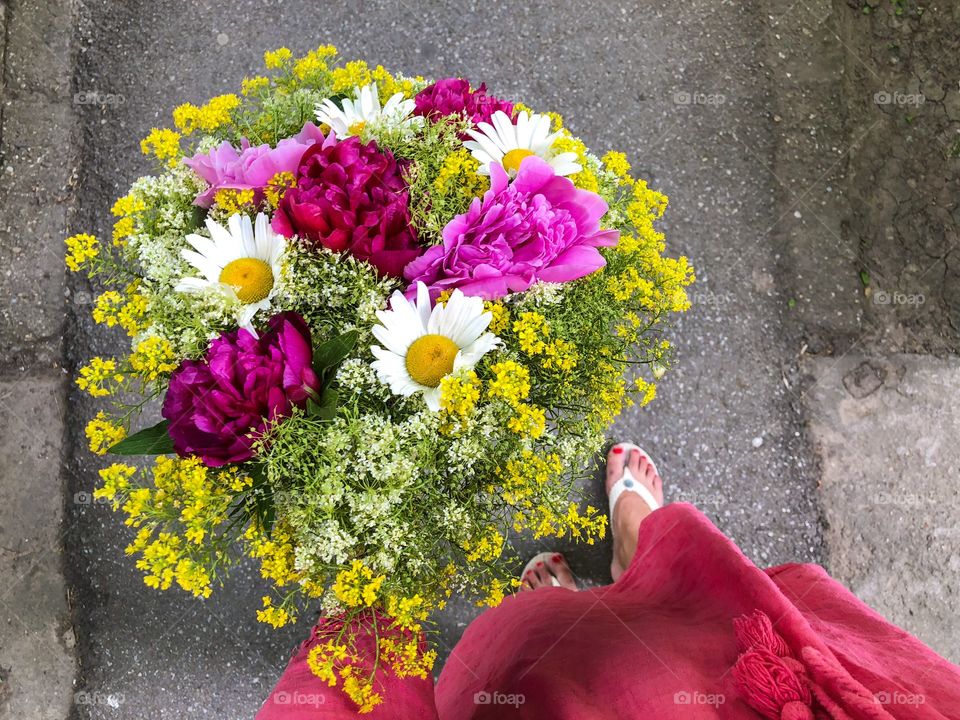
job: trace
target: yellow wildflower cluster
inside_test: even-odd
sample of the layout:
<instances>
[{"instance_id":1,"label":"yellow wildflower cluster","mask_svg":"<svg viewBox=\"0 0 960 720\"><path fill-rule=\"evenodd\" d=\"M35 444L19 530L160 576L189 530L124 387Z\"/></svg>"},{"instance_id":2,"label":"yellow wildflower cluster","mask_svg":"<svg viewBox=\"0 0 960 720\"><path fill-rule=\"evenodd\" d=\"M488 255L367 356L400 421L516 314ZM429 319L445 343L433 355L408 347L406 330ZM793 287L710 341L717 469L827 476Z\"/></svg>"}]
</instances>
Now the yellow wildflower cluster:
<instances>
[{"instance_id":1,"label":"yellow wildflower cluster","mask_svg":"<svg viewBox=\"0 0 960 720\"><path fill-rule=\"evenodd\" d=\"M253 189L238 190L229 188L224 188L217 191L214 195L214 202L218 211L225 217L239 213L248 213L254 209L254 200L255 194Z\"/></svg>"},{"instance_id":2,"label":"yellow wildflower cluster","mask_svg":"<svg viewBox=\"0 0 960 720\"><path fill-rule=\"evenodd\" d=\"M137 471L135 467L121 463L115 463L99 471L99 476L101 480L101 486L94 490L93 496L97 499L111 500L115 509L117 505L117 497L126 493L130 487L130 480ZM90 432L90 425L87 426L87 435L91 442L91 447L93 446L95 434ZM91 424L95 422L109 422L102 418L103 413L98 413L97 417Z\"/></svg>"},{"instance_id":3,"label":"yellow wildflower cluster","mask_svg":"<svg viewBox=\"0 0 960 720\"><path fill-rule=\"evenodd\" d=\"M576 503L571 502L568 506L566 513L562 515L554 513L547 506L540 506L535 510L533 519L530 524L533 529L535 538L550 537L562 538L568 536L579 542L584 542L591 545L598 539L603 539L606 533L607 521L606 515L590 505L586 507L585 513L581 514Z\"/></svg>"},{"instance_id":4,"label":"yellow wildflower cluster","mask_svg":"<svg viewBox=\"0 0 960 720\"><path fill-rule=\"evenodd\" d=\"M509 590L514 590L520 586L521 582L518 577L508 580L504 580L497 578L493 578L486 586L483 590L483 597L476 602L476 606L496 607L501 604L505 596L505 592Z\"/></svg>"},{"instance_id":5,"label":"yellow wildflower cluster","mask_svg":"<svg viewBox=\"0 0 960 720\"><path fill-rule=\"evenodd\" d=\"M235 495L250 485L250 479L239 474L236 468L213 470L206 467L199 458L183 458L158 456L152 469L152 487L133 487L130 482L134 468L116 463L100 472L102 484L94 493L95 498L111 501L114 507L121 506L127 516L125 523L140 530L126 550L127 555L140 554L136 567L145 572L144 581L150 587L166 590L175 582L184 590L196 596L207 597L212 593L212 578L206 564L195 558L195 553L204 549L204 542L226 519ZM183 534L171 530L174 523L183 528Z\"/></svg>"},{"instance_id":6,"label":"yellow wildflower cluster","mask_svg":"<svg viewBox=\"0 0 960 720\"><path fill-rule=\"evenodd\" d=\"M387 599L386 606L386 613L392 619L393 627L407 631L419 631L421 622L426 620L431 608L427 600L417 594L411 597L399 597L391 594Z\"/></svg>"},{"instance_id":7,"label":"yellow wildflower cluster","mask_svg":"<svg viewBox=\"0 0 960 720\"><path fill-rule=\"evenodd\" d=\"M459 149L446 156L434 181L434 189L441 197L456 194L468 199L481 196L489 189L489 178L478 173L479 163L466 149Z\"/></svg>"},{"instance_id":8,"label":"yellow wildflower cluster","mask_svg":"<svg viewBox=\"0 0 960 720\"><path fill-rule=\"evenodd\" d=\"M495 377L489 381L487 391L488 397L492 399L501 399L514 406L528 398L531 389L529 370L515 361L509 360L490 365L490 370Z\"/></svg>"},{"instance_id":9,"label":"yellow wildflower cluster","mask_svg":"<svg viewBox=\"0 0 960 720\"><path fill-rule=\"evenodd\" d=\"M360 560L354 560L350 569L343 570L338 573L332 589L336 597L348 607L371 607L376 603L380 589L386 579L384 575L377 575Z\"/></svg>"},{"instance_id":10,"label":"yellow wildflower cluster","mask_svg":"<svg viewBox=\"0 0 960 720\"><path fill-rule=\"evenodd\" d=\"M262 596L262 609L257 610L256 617L259 622L271 625L274 629L279 628L291 623L296 622L296 616L290 613L286 606L282 605L278 606L274 605L271 596Z\"/></svg>"},{"instance_id":11,"label":"yellow wildflower cluster","mask_svg":"<svg viewBox=\"0 0 960 720\"><path fill-rule=\"evenodd\" d=\"M272 51L266 51L263 57L266 68L271 69L281 69L292 59L292 53L290 49L286 47L281 47Z\"/></svg>"},{"instance_id":12,"label":"yellow wildflower cluster","mask_svg":"<svg viewBox=\"0 0 960 720\"><path fill-rule=\"evenodd\" d=\"M411 633L380 638L379 644L380 660L389 665L394 673L400 678L410 677L427 678L435 662L437 654L434 650L424 651L423 644L418 634Z\"/></svg>"},{"instance_id":13,"label":"yellow wildflower cluster","mask_svg":"<svg viewBox=\"0 0 960 720\"><path fill-rule=\"evenodd\" d=\"M578 359L577 347L571 342L561 338L551 339L551 329L543 315L533 311L528 311L520 314L519 318L513 322L512 328L517 337L521 351L530 356L544 356L543 367L547 369L552 369L562 372L568 372L576 367Z\"/></svg>"},{"instance_id":14,"label":"yellow wildflower cluster","mask_svg":"<svg viewBox=\"0 0 960 720\"><path fill-rule=\"evenodd\" d=\"M621 184L628 184L632 185L633 181L630 175L631 168L626 156L624 153L610 150L600 159L606 170L617 177Z\"/></svg>"},{"instance_id":15,"label":"yellow wildflower cluster","mask_svg":"<svg viewBox=\"0 0 960 720\"><path fill-rule=\"evenodd\" d=\"M240 104L240 100L235 94L224 94L212 98L202 106L197 106L190 103L184 103L173 110L173 120L176 127L185 135L189 135L198 130L208 132L215 130L231 122L232 118L232 113Z\"/></svg>"},{"instance_id":16,"label":"yellow wildflower cluster","mask_svg":"<svg viewBox=\"0 0 960 720\"><path fill-rule=\"evenodd\" d=\"M112 422L103 411L99 411L95 417L89 421L85 428L85 434L88 440L90 450L99 455L104 455L108 449L125 438L127 434L125 428Z\"/></svg>"},{"instance_id":17,"label":"yellow wildflower cluster","mask_svg":"<svg viewBox=\"0 0 960 720\"><path fill-rule=\"evenodd\" d=\"M123 328L131 338L143 330L142 322L146 316L147 310L147 298L137 292L136 283L132 283L125 288L124 294L114 290L108 290L98 296L92 314L94 321L111 327L118 326Z\"/></svg>"},{"instance_id":18,"label":"yellow wildflower cluster","mask_svg":"<svg viewBox=\"0 0 960 720\"><path fill-rule=\"evenodd\" d=\"M689 308L690 302L685 289L694 279L693 272L686 257L674 258L667 258L656 255L638 257L638 266L632 265L620 274L607 278L607 289L617 302L630 302L642 309L654 312L660 311L683 312ZM650 280L646 275L654 277L656 281ZM642 276L640 269L645 271Z\"/></svg>"},{"instance_id":19,"label":"yellow wildflower cluster","mask_svg":"<svg viewBox=\"0 0 960 720\"><path fill-rule=\"evenodd\" d=\"M507 425L510 430L519 435L537 439L541 437L546 427L545 412L542 408L524 403L520 403L513 407L517 414L508 419Z\"/></svg>"},{"instance_id":20,"label":"yellow wildflower cluster","mask_svg":"<svg viewBox=\"0 0 960 720\"><path fill-rule=\"evenodd\" d=\"M93 397L104 397L110 395L125 378L118 370L115 360L98 357L94 357L88 364L79 370L79 375L76 379L76 385Z\"/></svg>"},{"instance_id":21,"label":"yellow wildflower cluster","mask_svg":"<svg viewBox=\"0 0 960 720\"><path fill-rule=\"evenodd\" d=\"M321 75L328 70L328 60L336 57L337 53L336 47L329 45L323 45L314 50L310 51L307 55L297 59L293 67L293 74L300 80L304 80L316 76Z\"/></svg>"},{"instance_id":22,"label":"yellow wildflower cluster","mask_svg":"<svg viewBox=\"0 0 960 720\"><path fill-rule=\"evenodd\" d=\"M641 396L638 404L642 407L647 405L655 398L657 389L656 384L650 382L641 377L636 377L633 382L633 391L637 394Z\"/></svg>"},{"instance_id":23,"label":"yellow wildflower cluster","mask_svg":"<svg viewBox=\"0 0 960 720\"><path fill-rule=\"evenodd\" d=\"M272 208L276 208L279 204L281 199L288 189L296 186L296 178L294 174L287 171L277 173L270 178L264 192L268 203Z\"/></svg>"},{"instance_id":24,"label":"yellow wildflower cluster","mask_svg":"<svg viewBox=\"0 0 960 720\"><path fill-rule=\"evenodd\" d=\"M441 379L440 388L440 402L442 413L450 418L463 419L471 415L480 397L481 382L473 369L462 373L448 375Z\"/></svg>"},{"instance_id":25,"label":"yellow wildflower cluster","mask_svg":"<svg viewBox=\"0 0 960 720\"><path fill-rule=\"evenodd\" d=\"M80 270L88 260L91 260L97 257L99 253L99 243L96 237L90 234L80 233L67 238L65 242L68 251L65 260L67 266L70 270L75 272Z\"/></svg>"},{"instance_id":26,"label":"yellow wildflower cluster","mask_svg":"<svg viewBox=\"0 0 960 720\"><path fill-rule=\"evenodd\" d=\"M536 494L540 489L561 473L563 469L561 461L557 454L551 453L542 457L529 450L523 450L518 458L512 459L497 473L502 487L502 494L506 502L519 508L531 509L532 505L529 498ZM515 523L515 530L522 531L523 522Z\"/></svg>"},{"instance_id":27,"label":"yellow wildflower cluster","mask_svg":"<svg viewBox=\"0 0 960 720\"><path fill-rule=\"evenodd\" d=\"M114 225L112 235L113 243L118 246L122 245L125 239L136 232L135 216L147 209L145 202L131 193L118 199L111 208L112 215L119 218Z\"/></svg>"},{"instance_id":28,"label":"yellow wildflower cluster","mask_svg":"<svg viewBox=\"0 0 960 720\"><path fill-rule=\"evenodd\" d=\"M509 309L501 302L484 301L484 311L491 313L492 318L487 330L495 334L501 333L509 329L510 325L510 316Z\"/></svg>"},{"instance_id":29,"label":"yellow wildflower cluster","mask_svg":"<svg viewBox=\"0 0 960 720\"><path fill-rule=\"evenodd\" d=\"M592 376L591 383L594 397L593 410L590 417L595 427L601 430L605 428L617 418L625 407L631 406L633 401L627 393L626 383L623 377L623 368L612 362L605 360L598 363L596 373Z\"/></svg>"},{"instance_id":30,"label":"yellow wildflower cluster","mask_svg":"<svg viewBox=\"0 0 960 720\"><path fill-rule=\"evenodd\" d=\"M256 95L261 91L269 87L270 83L269 78L262 76L255 76L253 77L245 77L241 82L241 94L245 96Z\"/></svg>"},{"instance_id":31,"label":"yellow wildflower cluster","mask_svg":"<svg viewBox=\"0 0 960 720\"><path fill-rule=\"evenodd\" d=\"M528 398L531 389L529 370L515 361L509 360L491 365L490 371L495 375L488 385L487 394L490 399L502 399L514 410L515 415L508 419L506 427L519 435L537 439L545 432L545 414L544 409L522 402Z\"/></svg>"},{"instance_id":32,"label":"yellow wildflower cluster","mask_svg":"<svg viewBox=\"0 0 960 720\"><path fill-rule=\"evenodd\" d=\"M348 647L336 640L332 639L317 643L308 653L307 662L312 672L332 687L336 686L338 679L342 681L342 690L358 707L358 714L366 714L382 703L382 696L374 691L372 677L366 675L354 662L360 663L360 659L351 653Z\"/></svg>"},{"instance_id":33,"label":"yellow wildflower cluster","mask_svg":"<svg viewBox=\"0 0 960 720\"><path fill-rule=\"evenodd\" d=\"M469 562L482 562L486 563L494 561L502 555L505 539L495 526L488 526L482 536L474 542L465 542L462 547L466 553L466 560Z\"/></svg>"},{"instance_id":34,"label":"yellow wildflower cluster","mask_svg":"<svg viewBox=\"0 0 960 720\"><path fill-rule=\"evenodd\" d=\"M145 155L155 155L160 162L165 162L172 167L180 156L181 151L180 144L181 135L170 129L153 128L149 134L140 143L141 152Z\"/></svg>"},{"instance_id":35,"label":"yellow wildflower cluster","mask_svg":"<svg viewBox=\"0 0 960 720\"><path fill-rule=\"evenodd\" d=\"M370 84L373 79L369 68L366 62L361 60L347 62L343 66L335 68L331 73L332 89L333 93L351 92L357 87L361 87Z\"/></svg>"},{"instance_id":36,"label":"yellow wildflower cluster","mask_svg":"<svg viewBox=\"0 0 960 720\"><path fill-rule=\"evenodd\" d=\"M178 367L177 357L173 347L169 341L158 336L151 336L138 343L129 357L129 363L132 370L142 378L149 381L155 380L159 377L167 375Z\"/></svg>"},{"instance_id":37,"label":"yellow wildflower cluster","mask_svg":"<svg viewBox=\"0 0 960 720\"><path fill-rule=\"evenodd\" d=\"M374 691L372 678L359 674L359 668L349 664L339 672L343 681L343 691L358 707L358 713L363 714L370 712L383 701L382 695Z\"/></svg>"},{"instance_id":38,"label":"yellow wildflower cluster","mask_svg":"<svg viewBox=\"0 0 960 720\"><path fill-rule=\"evenodd\" d=\"M246 552L248 556L260 561L260 573L263 578L269 580L277 587L283 587L300 581L301 575L295 570L295 549L292 530L287 524L282 522L274 525L270 534L252 523L243 536L247 544Z\"/></svg>"}]
</instances>

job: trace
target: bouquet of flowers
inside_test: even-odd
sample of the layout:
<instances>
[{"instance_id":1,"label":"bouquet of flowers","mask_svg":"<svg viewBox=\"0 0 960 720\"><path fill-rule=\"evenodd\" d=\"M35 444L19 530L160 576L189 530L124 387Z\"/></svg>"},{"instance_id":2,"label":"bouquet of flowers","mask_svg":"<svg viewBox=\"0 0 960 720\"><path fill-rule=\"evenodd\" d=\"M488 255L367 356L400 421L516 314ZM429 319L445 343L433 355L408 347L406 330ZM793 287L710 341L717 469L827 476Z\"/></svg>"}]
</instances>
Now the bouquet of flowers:
<instances>
[{"instance_id":1,"label":"bouquet of flowers","mask_svg":"<svg viewBox=\"0 0 960 720\"><path fill-rule=\"evenodd\" d=\"M103 468L96 496L120 510L136 533L128 547L149 586L207 597L232 565L245 556L256 559L272 588L257 616L279 628L312 603L325 614L309 662L315 673L368 710L382 701L378 673L426 677L435 656L423 638L430 616L455 592L492 607L516 586L511 538L519 533L592 542L605 534L605 514L577 503L572 489L604 442L604 431L627 404L650 402L671 354L660 328L670 313L686 310L693 274L685 258L664 258L664 238L654 227L668 200L631 174L623 153L591 154L555 114L500 99L458 77L431 81L339 59L326 45L297 59L286 47L264 54L268 74L244 79L241 92L175 108L172 128L153 129L140 146L158 162L156 174L140 178L112 208L116 221L109 241L81 233L66 240L68 268L86 271L102 288L92 312L96 322L127 331L132 347L127 357L94 358L78 371L77 386L95 397L114 396L111 412L99 412L85 429L94 453L157 456L146 469L119 462ZM143 428L139 411L152 399L162 401L162 423Z\"/></svg>"}]
</instances>

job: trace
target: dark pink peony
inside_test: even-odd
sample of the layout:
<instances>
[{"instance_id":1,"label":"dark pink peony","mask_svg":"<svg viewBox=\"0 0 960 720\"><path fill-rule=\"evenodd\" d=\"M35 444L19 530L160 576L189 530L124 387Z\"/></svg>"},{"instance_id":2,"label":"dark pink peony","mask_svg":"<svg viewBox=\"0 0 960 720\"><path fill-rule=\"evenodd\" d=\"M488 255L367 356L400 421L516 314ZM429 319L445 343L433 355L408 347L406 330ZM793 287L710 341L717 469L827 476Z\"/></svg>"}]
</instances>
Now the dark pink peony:
<instances>
[{"instance_id":1,"label":"dark pink peony","mask_svg":"<svg viewBox=\"0 0 960 720\"><path fill-rule=\"evenodd\" d=\"M500 110L511 116L514 104L486 94L486 84L482 84L476 89L471 89L469 82L461 78L447 78L438 81L425 88L415 96L415 107L414 114L430 119L460 113L471 119L475 125L481 122L490 122L494 112Z\"/></svg>"},{"instance_id":2,"label":"dark pink peony","mask_svg":"<svg viewBox=\"0 0 960 720\"><path fill-rule=\"evenodd\" d=\"M272 222L273 230L286 237L296 236L335 251L349 253L372 264L382 275L401 276L406 265L421 253L410 219L407 188L398 165L390 151L381 151L373 141L365 145L355 136L339 142L313 145L303 156L297 174L297 185L284 194Z\"/></svg>"},{"instance_id":3,"label":"dark pink peony","mask_svg":"<svg viewBox=\"0 0 960 720\"><path fill-rule=\"evenodd\" d=\"M491 187L482 198L475 198L467 213L457 216L444 227L442 245L433 246L407 266L404 275L410 283L407 294L415 294L417 282L425 282L434 298L442 291L458 288L465 294L492 300L514 292L522 292L538 281L564 283L587 275L604 266L605 261L596 247L617 244L619 235L616 230L600 230L600 221L607 210L607 203L597 194L576 188L568 178L556 176L549 163L530 155L523 160L516 178L510 183L507 174L499 164L491 164Z\"/></svg>"},{"instance_id":4,"label":"dark pink peony","mask_svg":"<svg viewBox=\"0 0 960 720\"><path fill-rule=\"evenodd\" d=\"M199 455L205 464L212 467L248 460L253 456L253 445L268 421L290 415L294 406L304 407L308 398L320 390L320 382L312 367L312 350L309 327L297 313L285 312L271 318L268 328L258 339L245 328L226 333L211 342L206 357L201 360L184 360L172 375L161 413L170 423L168 430L179 455Z\"/></svg>"}]
</instances>

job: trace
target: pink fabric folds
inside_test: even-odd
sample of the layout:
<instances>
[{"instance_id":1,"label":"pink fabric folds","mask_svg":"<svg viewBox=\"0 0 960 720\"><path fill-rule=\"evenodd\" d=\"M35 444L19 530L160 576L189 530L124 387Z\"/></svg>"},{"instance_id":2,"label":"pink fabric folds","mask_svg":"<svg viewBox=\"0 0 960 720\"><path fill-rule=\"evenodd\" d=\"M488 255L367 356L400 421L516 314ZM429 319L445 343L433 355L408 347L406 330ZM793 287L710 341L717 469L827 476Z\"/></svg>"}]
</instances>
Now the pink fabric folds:
<instances>
[{"instance_id":1,"label":"pink fabric folds","mask_svg":"<svg viewBox=\"0 0 960 720\"><path fill-rule=\"evenodd\" d=\"M641 526L637 554L624 576L613 585L582 592L550 587L510 598L472 623L444 667L434 696L440 720L519 718L566 720L640 718L770 718L774 720L855 719L940 720L960 717L960 669L876 614L817 566L793 564L760 571L700 513L687 504L673 504L653 513ZM389 693L382 717L412 717ZM292 687L302 675L294 660L278 687ZM418 718L429 718L427 697L417 695L414 706ZM259 720L333 715L261 715Z\"/></svg>"}]
</instances>

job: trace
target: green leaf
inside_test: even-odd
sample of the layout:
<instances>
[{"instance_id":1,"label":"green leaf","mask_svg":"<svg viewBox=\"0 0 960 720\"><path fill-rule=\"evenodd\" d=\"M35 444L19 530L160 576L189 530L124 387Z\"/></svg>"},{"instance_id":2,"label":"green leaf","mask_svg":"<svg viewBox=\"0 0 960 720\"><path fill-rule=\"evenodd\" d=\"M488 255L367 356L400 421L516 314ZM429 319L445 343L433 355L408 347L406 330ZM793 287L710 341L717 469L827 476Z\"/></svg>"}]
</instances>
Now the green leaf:
<instances>
[{"instance_id":1,"label":"green leaf","mask_svg":"<svg viewBox=\"0 0 960 720\"><path fill-rule=\"evenodd\" d=\"M336 368L347 356L353 350L358 338L358 331L351 330L336 337L318 344L313 348L313 365L316 372L321 375L332 369Z\"/></svg>"},{"instance_id":2,"label":"green leaf","mask_svg":"<svg viewBox=\"0 0 960 720\"><path fill-rule=\"evenodd\" d=\"M338 391L328 388L322 394L318 401L312 399L308 400L307 407L307 412L310 417L316 418L327 421L332 420L336 416L337 406L339 398Z\"/></svg>"},{"instance_id":3,"label":"green leaf","mask_svg":"<svg viewBox=\"0 0 960 720\"><path fill-rule=\"evenodd\" d=\"M165 420L153 426L144 429L122 440L111 447L108 452L112 454L125 455L160 455L174 452L173 441L169 434L169 421Z\"/></svg>"},{"instance_id":4,"label":"green leaf","mask_svg":"<svg viewBox=\"0 0 960 720\"><path fill-rule=\"evenodd\" d=\"M859 274L860 280L863 286L866 287L870 285L871 279L869 273L865 270L861 270Z\"/></svg>"}]
</instances>

